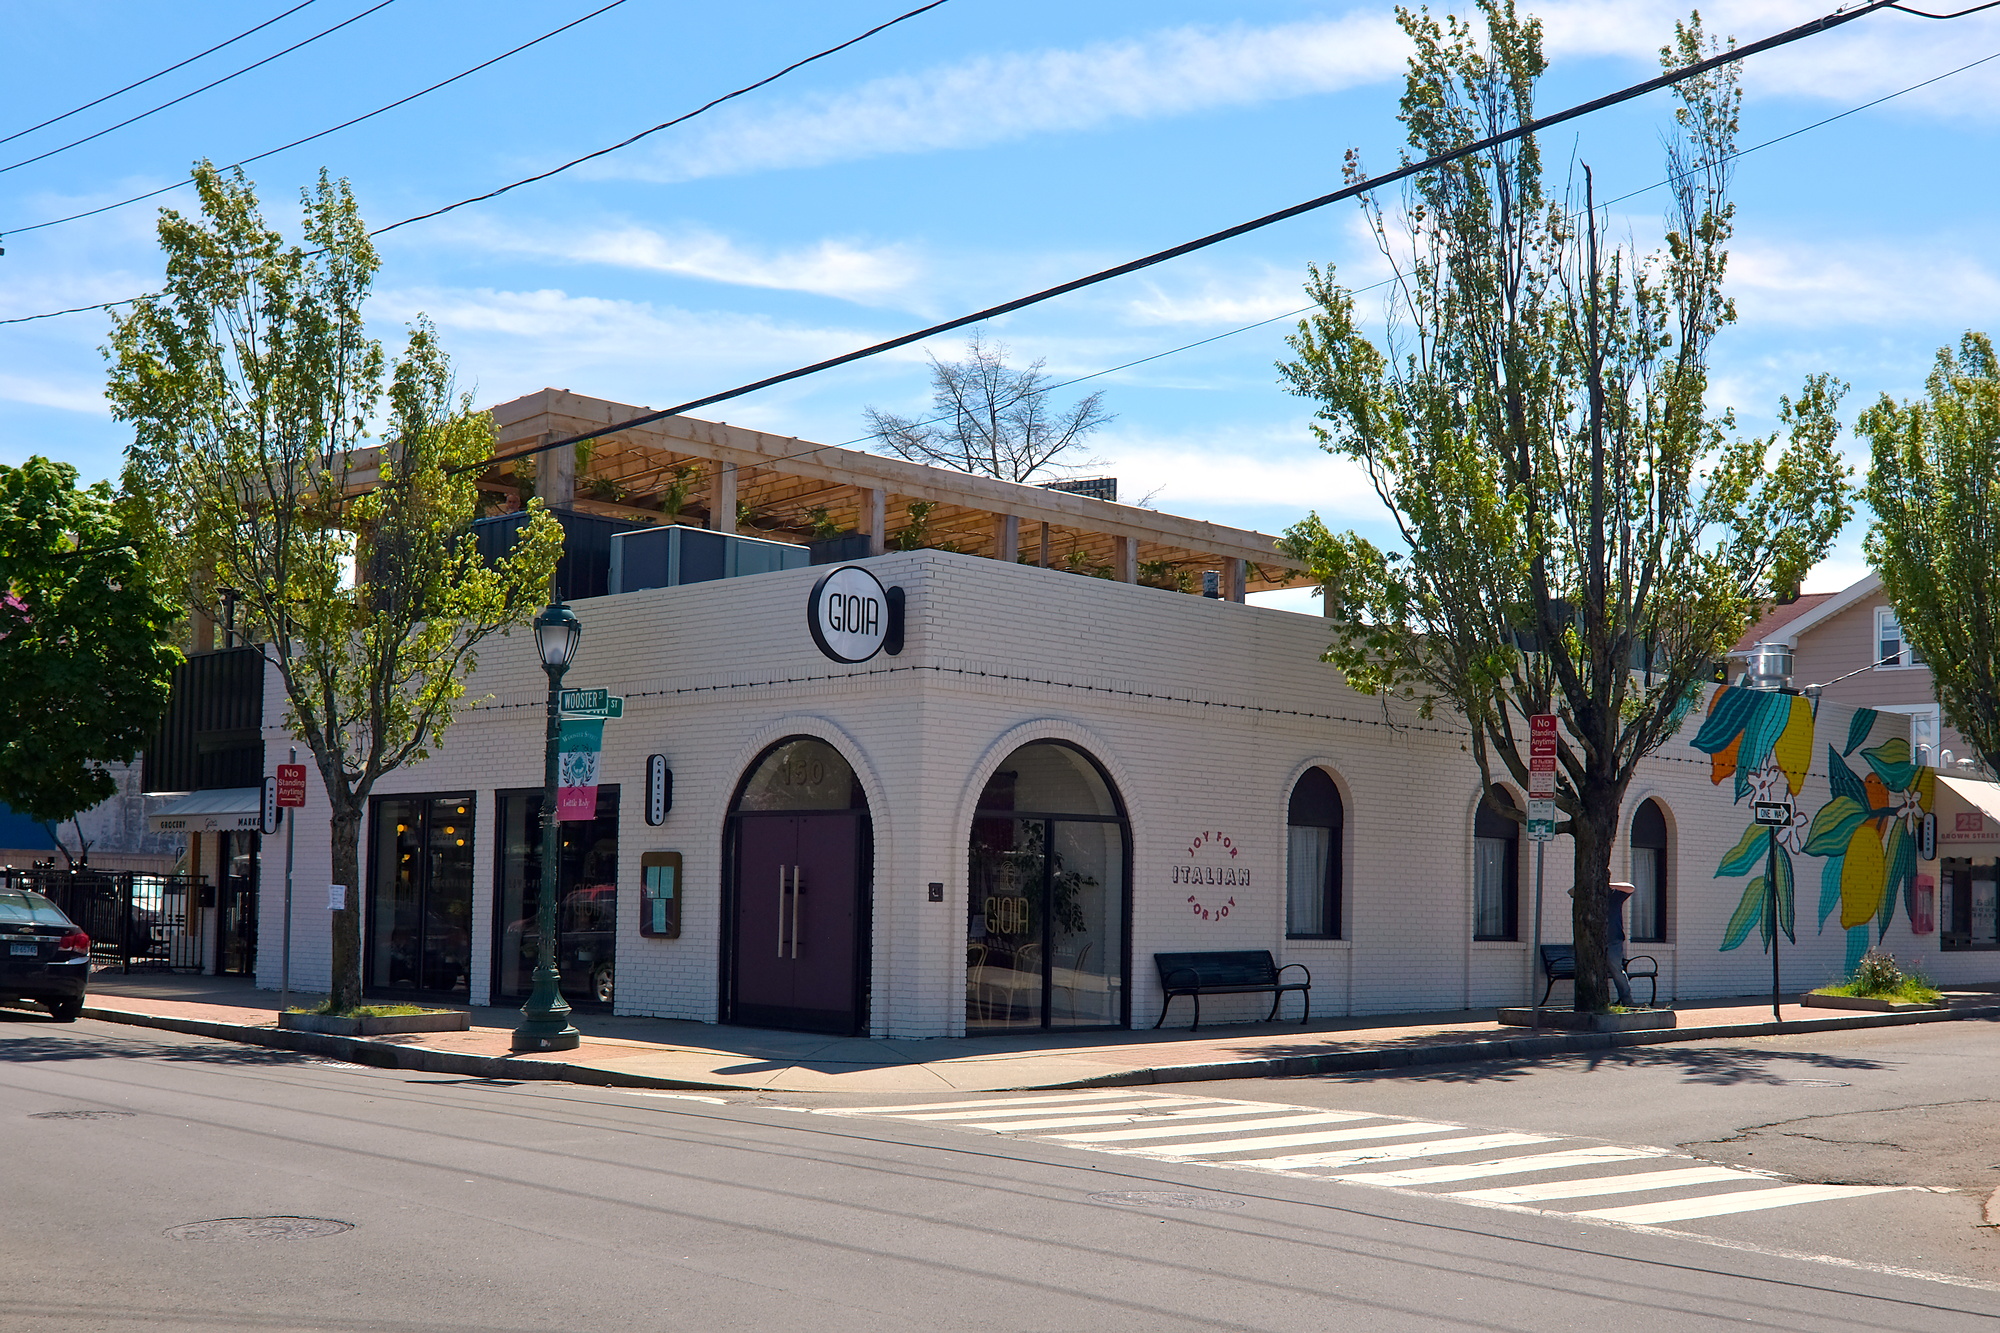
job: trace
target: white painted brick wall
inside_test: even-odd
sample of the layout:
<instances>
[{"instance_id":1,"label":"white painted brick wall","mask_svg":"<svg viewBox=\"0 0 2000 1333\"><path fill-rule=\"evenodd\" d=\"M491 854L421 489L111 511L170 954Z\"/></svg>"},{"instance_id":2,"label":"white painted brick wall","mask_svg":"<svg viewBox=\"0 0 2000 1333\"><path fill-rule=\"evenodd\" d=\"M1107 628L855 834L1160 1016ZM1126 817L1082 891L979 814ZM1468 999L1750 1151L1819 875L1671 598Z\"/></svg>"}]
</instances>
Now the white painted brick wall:
<instances>
[{"instance_id":1,"label":"white painted brick wall","mask_svg":"<svg viewBox=\"0 0 2000 1333\"><path fill-rule=\"evenodd\" d=\"M622 785L617 1011L710 1021L718 1014L722 828L734 787L763 748L789 734L814 734L837 746L861 775L874 823L873 1030L883 1036L945 1035L964 1031L966 850L971 811L984 781L1016 745L1044 737L1074 741L1104 764L1131 815L1133 1022L1148 1027L1160 1011L1154 951L1258 946L1311 967L1318 1015L1487 1007L1528 996L1527 944L1472 941L1470 833L1478 782L1461 727L1353 694L1319 658L1326 630L1310 617L929 550L874 558L868 567L907 593L906 651L850 668L820 656L805 629L806 594L821 570L791 571L575 603L585 634L567 684L624 694L625 716L606 725L602 778ZM1633 947L1660 957L1663 997L1753 993L1769 981L1758 939L1722 954L1721 931L1746 882L1710 877L1749 819L1690 745L1699 717L1643 767L1626 806L1654 796L1670 814L1670 944ZM475 929L490 931L497 790L541 784L545 683L526 630L488 643L469 694L478 700L426 762L386 776L375 794L476 790ZM1285 812L1292 783L1312 763L1333 772L1346 805L1344 940L1284 939ZM326 810L315 771L300 840L293 984L326 984ZM1170 869L1202 829L1227 831L1254 883L1225 920L1194 916ZM641 852L680 850L685 874L681 937L672 941L639 936L636 885ZM1839 972L1846 942L1838 929L1816 932L1820 860L1800 859L1799 946L1785 946L1786 974L1804 987ZM1887 945L1944 981L1996 980L1996 954L1938 954L1936 936L1912 937L1900 915ZM1543 939L1569 939L1570 841L1549 846ZM260 983L274 987L282 838L267 839ZM663 752L675 774L675 808L659 829L642 822L644 760ZM1823 738L1845 738L1847 710L1825 704L1814 771L1800 802L1811 812L1827 799ZM1204 1019L1261 1016L1269 1001L1221 996L1204 1003ZM474 999L485 999L491 935L474 940ZM1522 935L1527 935L1533 858L1523 842ZM1906 721L1884 713L1871 744ZM930 881L947 884L944 904L925 901ZM1630 851L1620 842L1613 873L1627 875ZM282 717L282 698L268 697L266 717Z\"/></svg>"}]
</instances>

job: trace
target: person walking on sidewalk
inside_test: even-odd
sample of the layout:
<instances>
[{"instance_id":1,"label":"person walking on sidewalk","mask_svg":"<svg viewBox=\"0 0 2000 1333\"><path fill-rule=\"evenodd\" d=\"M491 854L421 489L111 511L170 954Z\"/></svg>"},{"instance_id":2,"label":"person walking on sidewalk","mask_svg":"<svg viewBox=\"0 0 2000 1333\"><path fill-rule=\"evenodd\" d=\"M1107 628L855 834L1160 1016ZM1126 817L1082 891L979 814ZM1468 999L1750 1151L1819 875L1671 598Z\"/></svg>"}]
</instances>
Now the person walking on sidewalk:
<instances>
[{"instance_id":1,"label":"person walking on sidewalk","mask_svg":"<svg viewBox=\"0 0 2000 1333\"><path fill-rule=\"evenodd\" d=\"M1625 968L1627 939L1624 913L1626 905L1635 892L1635 886L1629 883L1609 883L1606 916L1607 971L1615 987L1619 1004L1630 1008L1634 1002L1631 984Z\"/></svg>"}]
</instances>

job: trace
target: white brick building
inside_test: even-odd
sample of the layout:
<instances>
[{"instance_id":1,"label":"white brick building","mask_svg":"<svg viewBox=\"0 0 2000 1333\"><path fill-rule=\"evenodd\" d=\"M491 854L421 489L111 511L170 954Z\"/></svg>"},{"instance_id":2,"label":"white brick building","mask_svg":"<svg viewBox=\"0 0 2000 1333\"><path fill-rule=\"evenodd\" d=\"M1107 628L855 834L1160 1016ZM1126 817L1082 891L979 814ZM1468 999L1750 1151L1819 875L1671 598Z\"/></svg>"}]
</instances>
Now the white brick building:
<instances>
[{"instance_id":1,"label":"white brick building","mask_svg":"<svg viewBox=\"0 0 2000 1333\"><path fill-rule=\"evenodd\" d=\"M566 683L624 696L624 716L605 725L601 781L619 789L615 818L599 822L588 880L616 929L575 922L562 961L581 999L608 969L618 1013L699 1020L786 1019L770 1002L768 959L846 953L827 874L809 851L772 853L773 824L730 815L758 762L795 737L824 743L789 751L804 797L789 805L769 767L747 803L792 811L831 803L857 835L852 959L796 982L799 1024L838 1027L848 984L859 1030L903 1038L1065 1022L1152 1025L1161 1009L1156 951L1260 947L1311 970L1315 1015L1482 1008L1541 993L1528 961L1533 882L1530 843L1504 849L1516 870L1487 888L1519 897L1475 939L1477 772L1455 719L1428 721L1348 690L1319 658L1327 631L1314 617L968 555L921 549L857 561L907 600L903 651L850 666L829 660L807 630L807 597L824 569L797 569L576 601L584 637ZM364 978L374 995L428 987L484 1004L519 991L518 902L495 902L527 873L500 824L509 809L522 841L520 791L542 786L545 679L526 631L488 643L469 693L480 701L429 759L385 779L364 837ZM1662 999L1755 993L1770 983L1757 931L1738 949L1720 947L1747 876L1713 877L1749 819L1692 741L1699 712L1632 785L1623 828L1652 800L1666 834L1658 882L1664 938L1631 946L1660 960ZM298 831L292 986L327 984L327 813L316 775ZM1787 990L1824 983L1842 971L1846 941L1836 921L1817 931L1822 860L1798 857L1798 945L1783 945ZM1942 981L1996 981L1992 953L1939 953L1938 934L1912 935L1907 912L1889 926L1887 947ZM677 938L641 933L641 856L666 850L682 856ZM284 839L263 838L258 984L278 985ZM1801 806L1809 815L1828 801L1828 753L1848 740L1850 710L1823 704ZM1073 824L974 815L982 800L1090 811L1093 767L1110 786L1113 816ZM1326 836L1287 828L1294 791L1313 768L1332 779L1339 827ZM1549 846L1542 938L1568 939L1570 843ZM402 845L455 907L414 904L400 928L390 920ZM645 762L655 753L673 770L673 809L656 828L643 819ZM265 703L267 757L283 754L282 702L274 686ZM1209 1000L1205 1019L1262 1016L1264 1000ZM851 765L859 800L816 773L806 761ZM1881 714L1861 745L1906 732L1907 718ZM1331 871L1299 866L1322 841L1336 850ZM1620 838L1613 878L1632 877L1630 838Z\"/></svg>"}]
</instances>

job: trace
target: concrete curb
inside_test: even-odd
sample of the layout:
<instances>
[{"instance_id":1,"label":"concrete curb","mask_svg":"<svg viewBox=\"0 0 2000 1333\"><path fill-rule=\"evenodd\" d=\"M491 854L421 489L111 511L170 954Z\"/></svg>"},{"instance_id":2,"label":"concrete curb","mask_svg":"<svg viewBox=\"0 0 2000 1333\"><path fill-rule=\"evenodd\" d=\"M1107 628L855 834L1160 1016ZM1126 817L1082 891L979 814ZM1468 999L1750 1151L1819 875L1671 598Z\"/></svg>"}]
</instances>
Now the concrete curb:
<instances>
[{"instance_id":1,"label":"concrete curb","mask_svg":"<svg viewBox=\"0 0 2000 1333\"><path fill-rule=\"evenodd\" d=\"M1502 1059L1531 1059L1634 1046L1779 1034L1778 1024L1767 1022L1599 1033L1578 1032L1399 1048L1374 1048L1305 1055L1144 1068L1062 1082L1026 1083L995 1091L1059 1090L1377 1071ZM365 1039L147 1014L86 1005L81 1014L87 1018L316 1055L374 1067L503 1079L561 1081L597 1086L669 1090L727 1092L784 1091L728 1083L664 1078L560 1062L451 1052ZM2000 1004L1953 1010L1903 1013L1862 1013L1786 1024L1785 1035L2000 1017Z\"/></svg>"},{"instance_id":2,"label":"concrete curb","mask_svg":"<svg viewBox=\"0 0 2000 1333\"><path fill-rule=\"evenodd\" d=\"M560 1062L468 1054L386 1043L378 1040L138 1013L86 1005L82 1017L314 1055L375 1067L503 1079L562 1081L588 1085L666 1090L755 1091L742 1085L663 1078Z\"/></svg>"}]
</instances>

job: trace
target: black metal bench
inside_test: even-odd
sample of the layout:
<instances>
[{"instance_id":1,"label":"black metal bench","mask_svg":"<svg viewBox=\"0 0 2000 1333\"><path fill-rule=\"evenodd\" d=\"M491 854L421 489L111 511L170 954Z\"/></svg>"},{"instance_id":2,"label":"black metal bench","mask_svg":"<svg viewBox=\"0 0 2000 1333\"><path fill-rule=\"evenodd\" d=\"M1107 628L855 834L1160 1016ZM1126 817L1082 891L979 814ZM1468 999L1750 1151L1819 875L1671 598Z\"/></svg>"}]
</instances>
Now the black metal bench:
<instances>
[{"instance_id":1,"label":"black metal bench","mask_svg":"<svg viewBox=\"0 0 2000 1333\"><path fill-rule=\"evenodd\" d=\"M1273 993L1273 1004L1265 1022L1275 1019L1283 993L1294 991L1301 993L1304 1004L1301 1023L1309 1021L1311 976L1303 964L1276 965L1273 955L1267 950L1228 951L1159 953L1153 955L1166 996L1155 1029L1161 1027L1172 999L1182 994L1193 998L1194 1020L1191 1030L1199 1029L1200 996L1207 994ZM1282 972L1296 968L1305 974L1304 982L1282 982Z\"/></svg>"},{"instance_id":2,"label":"black metal bench","mask_svg":"<svg viewBox=\"0 0 2000 1333\"><path fill-rule=\"evenodd\" d=\"M1545 944L1540 946L1541 964L1547 983L1540 1004L1546 1004L1555 982L1564 980L1574 981L1576 974L1576 954L1573 944ZM1645 979L1649 981L1650 992L1647 1007L1654 1007L1657 1003L1658 962L1655 958L1645 955L1629 955L1625 963L1625 971L1629 980ZM1634 965L1641 963L1649 966L1642 968Z\"/></svg>"}]
</instances>

